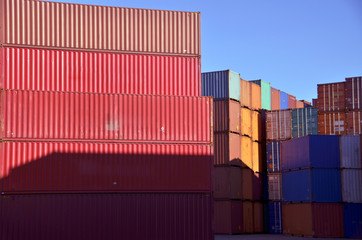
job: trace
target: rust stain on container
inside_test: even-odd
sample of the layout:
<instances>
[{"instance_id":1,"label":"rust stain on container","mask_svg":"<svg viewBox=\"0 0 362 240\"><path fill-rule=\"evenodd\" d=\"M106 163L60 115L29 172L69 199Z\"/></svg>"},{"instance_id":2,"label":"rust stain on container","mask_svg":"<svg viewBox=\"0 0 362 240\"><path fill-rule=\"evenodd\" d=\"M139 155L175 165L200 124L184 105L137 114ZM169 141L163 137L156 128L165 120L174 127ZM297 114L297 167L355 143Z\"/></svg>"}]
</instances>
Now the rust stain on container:
<instances>
[{"instance_id":1,"label":"rust stain on container","mask_svg":"<svg viewBox=\"0 0 362 240\"><path fill-rule=\"evenodd\" d=\"M260 110L261 108L261 86L251 82L250 85L251 91L250 89L251 95L251 109L256 110Z\"/></svg>"},{"instance_id":2,"label":"rust stain on container","mask_svg":"<svg viewBox=\"0 0 362 240\"><path fill-rule=\"evenodd\" d=\"M261 114L257 111L251 111L251 129L252 127L251 134L252 132L251 137L253 141L262 141L262 125Z\"/></svg>"},{"instance_id":3,"label":"rust stain on container","mask_svg":"<svg viewBox=\"0 0 362 240\"><path fill-rule=\"evenodd\" d=\"M266 114L266 130L267 140L272 141L276 141L290 139L291 137L291 114L290 110L284 110L268 111Z\"/></svg>"},{"instance_id":4,"label":"rust stain on container","mask_svg":"<svg viewBox=\"0 0 362 240\"><path fill-rule=\"evenodd\" d=\"M240 131L241 135L246 136L252 137L252 110L251 110L247 108L242 107L241 110L241 129Z\"/></svg>"},{"instance_id":5,"label":"rust stain on container","mask_svg":"<svg viewBox=\"0 0 362 240\"><path fill-rule=\"evenodd\" d=\"M247 80L240 79L240 103L242 107L252 108L251 97L252 92L251 91L251 82L245 81Z\"/></svg>"},{"instance_id":6,"label":"rust stain on container","mask_svg":"<svg viewBox=\"0 0 362 240\"><path fill-rule=\"evenodd\" d=\"M252 169L253 166L251 165L253 164L252 159L252 141L250 137L244 136L240 136L240 142L239 149L241 149L241 157L242 166L245 167ZM241 145L241 148L240 147Z\"/></svg>"},{"instance_id":7,"label":"rust stain on container","mask_svg":"<svg viewBox=\"0 0 362 240\"><path fill-rule=\"evenodd\" d=\"M242 199L242 171L240 167L232 166L223 166L221 167L215 167L214 170L214 195L215 199Z\"/></svg>"},{"instance_id":8,"label":"rust stain on container","mask_svg":"<svg viewBox=\"0 0 362 240\"><path fill-rule=\"evenodd\" d=\"M280 90L276 89L271 87L271 110L279 110L280 108Z\"/></svg>"},{"instance_id":9,"label":"rust stain on container","mask_svg":"<svg viewBox=\"0 0 362 240\"><path fill-rule=\"evenodd\" d=\"M241 141L240 136L239 134L231 133L215 133L214 136L214 150L215 154L214 163L216 165L230 165L241 166L241 147L240 149Z\"/></svg>"},{"instance_id":10,"label":"rust stain on container","mask_svg":"<svg viewBox=\"0 0 362 240\"><path fill-rule=\"evenodd\" d=\"M214 100L214 131L217 132L229 132L240 133L241 129L241 114L240 103L236 101L232 100Z\"/></svg>"},{"instance_id":11,"label":"rust stain on container","mask_svg":"<svg viewBox=\"0 0 362 240\"><path fill-rule=\"evenodd\" d=\"M214 225L215 229L214 230L216 234L233 234L242 233L242 218L243 206L241 201L233 200L225 200L221 201L215 200L214 203Z\"/></svg>"},{"instance_id":12,"label":"rust stain on container","mask_svg":"<svg viewBox=\"0 0 362 240\"><path fill-rule=\"evenodd\" d=\"M335 111L337 112L319 113L318 114L318 133L322 135L345 135L347 132L346 113L344 112L339 112Z\"/></svg>"},{"instance_id":13,"label":"rust stain on container","mask_svg":"<svg viewBox=\"0 0 362 240\"><path fill-rule=\"evenodd\" d=\"M318 84L318 98L317 103L318 111L321 112L342 111L344 111L346 106L345 103L345 82L340 82L340 83Z\"/></svg>"},{"instance_id":14,"label":"rust stain on container","mask_svg":"<svg viewBox=\"0 0 362 240\"><path fill-rule=\"evenodd\" d=\"M346 113L346 123L347 131L346 129L347 135L357 135L362 134L362 109L360 110L350 111Z\"/></svg>"}]
</instances>

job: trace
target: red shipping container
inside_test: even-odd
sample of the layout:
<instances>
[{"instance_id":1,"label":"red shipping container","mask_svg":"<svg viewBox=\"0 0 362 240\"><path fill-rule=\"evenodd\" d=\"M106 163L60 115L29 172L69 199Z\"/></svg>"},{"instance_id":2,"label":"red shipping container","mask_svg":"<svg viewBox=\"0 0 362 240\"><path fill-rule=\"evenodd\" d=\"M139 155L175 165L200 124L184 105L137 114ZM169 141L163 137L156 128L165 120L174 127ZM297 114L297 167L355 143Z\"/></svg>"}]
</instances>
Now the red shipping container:
<instances>
[{"instance_id":1,"label":"red shipping container","mask_svg":"<svg viewBox=\"0 0 362 240\"><path fill-rule=\"evenodd\" d=\"M318 113L318 133L322 135L345 135L347 132L346 113L344 112L331 112L327 113Z\"/></svg>"},{"instance_id":2,"label":"red shipping container","mask_svg":"<svg viewBox=\"0 0 362 240\"><path fill-rule=\"evenodd\" d=\"M347 131L347 135L357 135L362 134L362 110L357 110L355 111L350 111L346 113L346 119Z\"/></svg>"},{"instance_id":3,"label":"red shipping container","mask_svg":"<svg viewBox=\"0 0 362 240\"><path fill-rule=\"evenodd\" d=\"M40 193L97 192L197 192L212 191L212 180L211 176L213 157L213 147L209 145L175 144L138 144L61 142L10 142L0 142L0 159L2 159L0 167L0 192L7 193Z\"/></svg>"},{"instance_id":4,"label":"red shipping container","mask_svg":"<svg viewBox=\"0 0 362 240\"><path fill-rule=\"evenodd\" d=\"M254 221L254 233L260 233L264 232L264 213L263 204L260 202L255 202L253 203Z\"/></svg>"},{"instance_id":5,"label":"red shipping container","mask_svg":"<svg viewBox=\"0 0 362 240\"><path fill-rule=\"evenodd\" d=\"M346 87L345 91L346 103L346 108L349 110L353 110L362 109L362 76L358 77L346 78Z\"/></svg>"},{"instance_id":6,"label":"red shipping container","mask_svg":"<svg viewBox=\"0 0 362 240\"><path fill-rule=\"evenodd\" d=\"M2 47L0 50L0 76L0 88L9 89L15 89L49 91L80 92L114 93L135 94L167 95L190 96L201 96L201 74L200 59L191 57L161 56L97 52L67 51L24 48Z\"/></svg>"},{"instance_id":7,"label":"red shipping container","mask_svg":"<svg viewBox=\"0 0 362 240\"><path fill-rule=\"evenodd\" d=\"M212 221L213 217L212 211L212 195L208 193L154 193L144 194L139 193L135 194L42 194L20 195L1 195L0 200L0 209L2 209L0 216L0 240L41 240L58 239L77 240L81 239L94 240L104 239L111 240L125 239L130 240L150 239L199 240L214 240Z\"/></svg>"},{"instance_id":8,"label":"red shipping container","mask_svg":"<svg viewBox=\"0 0 362 240\"><path fill-rule=\"evenodd\" d=\"M242 215L243 219L242 226L242 233L253 233L255 232L254 223L255 225L254 218L254 209L253 202L247 201L243 201L242 204Z\"/></svg>"},{"instance_id":9,"label":"red shipping container","mask_svg":"<svg viewBox=\"0 0 362 240\"><path fill-rule=\"evenodd\" d=\"M266 114L266 130L267 140L272 141L276 141L290 139L291 137L291 114L290 110L284 110L268 111Z\"/></svg>"},{"instance_id":10,"label":"red shipping container","mask_svg":"<svg viewBox=\"0 0 362 240\"><path fill-rule=\"evenodd\" d=\"M241 114L240 103L236 101L232 100L214 100L214 131L217 132L229 132L240 133L240 128Z\"/></svg>"},{"instance_id":11,"label":"red shipping container","mask_svg":"<svg viewBox=\"0 0 362 240\"><path fill-rule=\"evenodd\" d=\"M214 170L214 198L217 199L242 199L242 171L240 167L232 166L223 166L221 167L215 167Z\"/></svg>"},{"instance_id":12,"label":"red shipping container","mask_svg":"<svg viewBox=\"0 0 362 240\"><path fill-rule=\"evenodd\" d=\"M297 101L295 96L288 94L288 107L291 109L297 108Z\"/></svg>"},{"instance_id":13,"label":"red shipping container","mask_svg":"<svg viewBox=\"0 0 362 240\"><path fill-rule=\"evenodd\" d=\"M346 106L345 103L345 82L340 82L340 83L318 84L318 97L317 104L318 110L319 112L340 111L344 111Z\"/></svg>"},{"instance_id":14,"label":"red shipping container","mask_svg":"<svg viewBox=\"0 0 362 240\"><path fill-rule=\"evenodd\" d=\"M271 87L271 110L279 110L280 108L280 90L276 89Z\"/></svg>"},{"instance_id":15,"label":"red shipping container","mask_svg":"<svg viewBox=\"0 0 362 240\"><path fill-rule=\"evenodd\" d=\"M304 108L304 103L301 101L297 100L296 103L296 108Z\"/></svg>"},{"instance_id":16,"label":"red shipping container","mask_svg":"<svg viewBox=\"0 0 362 240\"><path fill-rule=\"evenodd\" d=\"M253 177L254 171L253 173L252 169L246 168L242 168L242 200L253 200L253 195L254 189L253 190L254 175Z\"/></svg>"},{"instance_id":17,"label":"red shipping container","mask_svg":"<svg viewBox=\"0 0 362 240\"><path fill-rule=\"evenodd\" d=\"M0 139L11 139L56 140L121 141L131 142L135 141L204 143L210 144L212 140L212 99L207 97L152 96L148 95L103 94L47 92L14 90L0 90L0 122L2 127L0 135Z\"/></svg>"},{"instance_id":18,"label":"red shipping container","mask_svg":"<svg viewBox=\"0 0 362 240\"><path fill-rule=\"evenodd\" d=\"M214 150L215 154L214 161L214 165L231 165L240 166L242 165L241 160L241 141L240 136L239 134L229 133L215 133L214 136Z\"/></svg>"},{"instance_id":19,"label":"red shipping container","mask_svg":"<svg viewBox=\"0 0 362 240\"><path fill-rule=\"evenodd\" d=\"M243 208L242 202L237 200L228 200L220 201L214 200L214 230L216 234L235 234L242 233L242 222L243 220L242 215L243 211L242 206Z\"/></svg>"},{"instance_id":20,"label":"red shipping container","mask_svg":"<svg viewBox=\"0 0 362 240\"><path fill-rule=\"evenodd\" d=\"M200 41L201 33L200 12L188 12L127 8L102 6L29 0L25 1L12 0L10 1L0 1L0 43L4 45L23 45L52 48L61 48L86 49L98 51L115 51L160 54L166 55L168 54L200 56L201 52Z\"/></svg>"},{"instance_id":21,"label":"red shipping container","mask_svg":"<svg viewBox=\"0 0 362 240\"><path fill-rule=\"evenodd\" d=\"M318 99L312 99L312 105L313 107L317 107L317 105Z\"/></svg>"}]
</instances>

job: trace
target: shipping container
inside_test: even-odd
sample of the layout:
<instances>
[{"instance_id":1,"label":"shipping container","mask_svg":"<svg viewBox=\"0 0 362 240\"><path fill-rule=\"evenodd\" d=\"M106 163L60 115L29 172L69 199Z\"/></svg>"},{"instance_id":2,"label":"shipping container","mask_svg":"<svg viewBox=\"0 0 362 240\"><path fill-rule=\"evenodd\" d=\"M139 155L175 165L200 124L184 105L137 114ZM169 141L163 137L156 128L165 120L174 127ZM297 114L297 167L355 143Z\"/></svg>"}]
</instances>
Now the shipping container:
<instances>
[{"instance_id":1,"label":"shipping container","mask_svg":"<svg viewBox=\"0 0 362 240\"><path fill-rule=\"evenodd\" d=\"M290 235L295 235L307 237L328 238L343 238L343 221L342 204L334 203L300 203L296 204L282 204L283 228L283 233Z\"/></svg>"},{"instance_id":2,"label":"shipping container","mask_svg":"<svg viewBox=\"0 0 362 240\"><path fill-rule=\"evenodd\" d=\"M214 161L214 165L230 165L241 166L242 164L241 151L242 151L240 147L241 145L241 139L239 134L231 133L215 133L214 136L214 154L215 152Z\"/></svg>"},{"instance_id":3,"label":"shipping container","mask_svg":"<svg viewBox=\"0 0 362 240\"><path fill-rule=\"evenodd\" d=\"M350 111L346 113L346 122L347 134L350 135L355 135L362 134L362 110L357 110L355 111Z\"/></svg>"},{"instance_id":4,"label":"shipping container","mask_svg":"<svg viewBox=\"0 0 362 240\"><path fill-rule=\"evenodd\" d=\"M213 116L214 114L214 131L217 132L229 132L240 133L241 129L241 114L240 103L236 101L232 100L215 100L214 103Z\"/></svg>"},{"instance_id":5,"label":"shipping container","mask_svg":"<svg viewBox=\"0 0 362 240\"><path fill-rule=\"evenodd\" d=\"M257 142L252 142L252 170L259 173L263 171L263 162L264 157L262 157L261 152L261 144Z\"/></svg>"},{"instance_id":6,"label":"shipping container","mask_svg":"<svg viewBox=\"0 0 362 240\"><path fill-rule=\"evenodd\" d=\"M270 172L278 172L281 170L280 167L280 141L275 141L267 143L266 142L266 147L267 165L267 171Z\"/></svg>"},{"instance_id":7,"label":"shipping container","mask_svg":"<svg viewBox=\"0 0 362 240\"><path fill-rule=\"evenodd\" d=\"M292 109L291 112L291 122L292 134L292 138L295 138L308 135L317 135L318 133L318 117L317 108L308 107L306 108L296 109Z\"/></svg>"},{"instance_id":8,"label":"shipping container","mask_svg":"<svg viewBox=\"0 0 362 240\"><path fill-rule=\"evenodd\" d=\"M288 109L289 107L289 97L287 96L290 96L286 93L282 91L280 91L280 109Z\"/></svg>"},{"instance_id":9,"label":"shipping container","mask_svg":"<svg viewBox=\"0 0 362 240\"><path fill-rule=\"evenodd\" d=\"M21 240L25 239L32 240L66 239L71 240L87 239L91 240L108 239L113 240L126 239L130 240L149 239L204 240L213 240L212 211L212 195L208 193L138 193L134 194L57 194L1 195L0 202L0 240Z\"/></svg>"},{"instance_id":10,"label":"shipping container","mask_svg":"<svg viewBox=\"0 0 362 240\"><path fill-rule=\"evenodd\" d=\"M24 1L1 1L0 13L1 19L0 43L4 45L41 47L48 48L85 49L96 51L112 51L155 54L201 56L201 50L201 27L200 23L201 17L199 12L188 12L127 8L52 2L32 0Z\"/></svg>"},{"instance_id":11,"label":"shipping container","mask_svg":"<svg viewBox=\"0 0 362 240\"><path fill-rule=\"evenodd\" d=\"M344 111L346 106L345 103L345 82L340 82L338 83L319 84L317 85L318 91L318 98L317 103L318 111L321 112L340 111Z\"/></svg>"},{"instance_id":12,"label":"shipping container","mask_svg":"<svg viewBox=\"0 0 362 240\"><path fill-rule=\"evenodd\" d=\"M287 141L281 142L281 167L283 171L287 170L305 168L340 168L339 136L314 135L310 135L302 137L293 139Z\"/></svg>"},{"instance_id":13,"label":"shipping container","mask_svg":"<svg viewBox=\"0 0 362 240\"><path fill-rule=\"evenodd\" d=\"M256 111L251 111L251 137L253 141L256 141L261 142L262 140L262 125L261 116L260 112Z\"/></svg>"},{"instance_id":14,"label":"shipping container","mask_svg":"<svg viewBox=\"0 0 362 240\"><path fill-rule=\"evenodd\" d=\"M274 111L268 111L266 114L266 136L268 141L276 141L290 139L291 137L291 114L290 110L278 110Z\"/></svg>"},{"instance_id":15,"label":"shipping container","mask_svg":"<svg viewBox=\"0 0 362 240\"><path fill-rule=\"evenodd\" d=\"M245 200L253 200L254 196L253 195L254 191L253 187L254 177L254 173L251 169L247 168L242 168L242 199Z\"/></svg>"},{"instance_id":16,"label":"shipping container","mask_svg":"<svg viewBox=\"0 0 362 240\"><path fill-rule=\"evenodd\" d=\"M135 54L112 53L102 52L66 51L60 50L5 47L0 47L0 63L2 62L0 70L2 78L0 78L0 88L9 89L15 89L49 91L82 92L109 93L138 94L163 95L194 96L200 96L201 90L201 70L199 58L174 56L158 56Z\"/></svg>"},{"instance_id":17,"label":"shipping container","mask_svg":"<svg viewBox=\"0 0 362 240\"><path fill-rule=\"evenodd\" d=\"M240 110L241 112L241 127L240 134L244 136L247 136L252 137L252 127L254 127L252 124L252 120L256 120L254 119L256 118L252 119L253 113L252 113L253 111L247 108L243 107L242 106Z\"/></svg>"},{"instance_id":18,"label":"shipping container","mask_svg":"<svg viewBox=\"0 0 362 240\"><path fill-rule=\"evenodd\" d=\"M304 107L312 107L312 106L311 102L309 102L305 100L301 100L301 101L304 105Z\"/></svg>"},{"instance_id":19,"label":"shipping container","mask_svg":"<svg viewBox=\"0 0 362 240\"><path fill-rule=\"evenodd\" d=\"M211 128L212 116L212 99L205 97L192 97L168 96L109 94L31 91L23 90L0 90L0 122L2 127L0 135L0 139L11 140L80 141L122 141L129 142L138 141L149 142L208 143L212 142L213 132Z\"/></svg>"},{"instance_id":20,"label":"shipping container","mask_svg":"<svg viewBox=\"0 0 362 240\"><path fill-rule=\"evenodd\" d=\"M362 168L361 143L362 145L361 140L362 135L360 136L340 136L339 141L340 139L340 167L343 168Z\"/></svg>"},{"instance_id":21,"label":"shipping container","mask_svg":"<svg viewBox=\"0 0 362 240\"><path fill-rule=\"evenodd\" d=\"M253 190L253 200L255 201L259 201L263 200L263 174L261 173L254 172L253 175L253 180L252 184Z\"/></svg>"},{"instance_id":22,"label":"shipping container","mask_svg":"<svg viewBox=\"0 0 362 240\"><path fill-rule=\"evenodd\" d=\"M349 110L355 110L362 109L362 76L358 77L346 78L345 88L346 87L345 91L346 103L346 108Z\"/></svg>"},{"instance_id":23,"label":"shipping container","mask_svg":"<svg viewBox=\"0 0 362 240\"><path fill-rule=\"evenodd\" d=\"M362 203L362 169L342 169L341 172L342 194L342 200L343 202L352 203Z\"/></svg>"},{"instance_id":24,"label":"shipping container","mask_svg":"<svg viewBox=\"0 0 362 240\"><path fill-rule=\"evenodd\" d=\"M268 176L268 192L269 200L274 201L281 201L282 199L282 175L279 173L269 173Z\"/></svg>"},{"instance_id":25,"label":"shipping container","mask_svg":"<svg viewBox=\"0 0 362 240\"><path fill-rule=\"evenodd\" d=\"M339 169L322 169L315 168L311 169L306 169L294 171L286 172L282 173L282 194L283 202L307 202L336 203L342 201L341 190L341 177Z\"/></svg>"},{"instance_id":26,"label":"shipping container","mask_svg":"<svg viewBox=\"0 0 362 240\"><path fill-rule=\"evenodd\" d=\"M314 107L318 107L317 103L318 99L312 99L312 106Z\"/></svg>"},{"instance_id":27,"label":"shipping container","mask_svg":"<svg viewBox=\"0 0 362 240\"><path fill-rule=\"evenodd\" d=\"M214 232L217 234L235 234L242 233L243 222L242 220L243 206L241 201L233 200L222 200L224 201L214 200Z\"/></svg>"},{"instance_id":28,"label":"shipping container","mask_svg":"<svg viewBox=\"0 0 362 240\"><path fill-rule=\"evenodd\" d=\"M276 89L272 87L271 88L271 110L279 110L280 108L280 90Z\"/></svg>"},{"instance_id":29,"label":"shipping container","mask_svg":"<svg viewBox=\"0 0 362 240\"><path fill-rule=\"evenodd\" d=\"M267 202L269 198L268 187L268 172L263 172L262 174L261 172L262 178L262 199L265 203L266 200ZM265 225L265 229L268 229L267 225Z\"/></svg>"},{"instance_id":30,"label":"shipping container","mask_svg":"<svg viewBox=\"0 0 362 240\"><path fill-rule=\"evenodd\" d=\"M296 97L292 95L288 95L288 108L291 109L297 108Z\"/></svg>"},{"instance_id":31,"label":"shipping container","mask_svg":"<svg viewBox=\"0 0 362 240\"><path fill-rule=\"evenodd\" d=\"M347 238L362 239L362 205L361 203L357 204L351 203L345 203L347 204L343 204L343 212L344 232L344 237Z\"/></svg>"},{"instance_id":32,"label":"shipping container","mask_svg":"<svg viewBox=\"0 0 362 240\"><path fill-rule=\"evenodd\" d=\"M230 70L223 71L219 71L202 73L201 78L201 88L202 96L212 96L216 100L228 99L232 99L240 101L240 78L239 74Z\"/></svg>"},{"instance_id":33,"label":"shipping container","mask_svg":"<svg viewBox=\"0 0 362 240\"><path fill-rule=\"evenodd\" d=\"M242 225L242 233L254 233L255 231L254 224L255 226L254 219L254 209L253 202L247 201L243 201L242 204L242 220L243 218Z\"/></svg>"},{"instance_id":34,"label":"shipping container","mask_svg":"<svg viewBox=\"0 0 362 240\"><path fill-rule=\"evenodd\" d=\"M214 182L214 198L217 199L242 199L242 171L240 167L230 166L225 166L221 167L215 167L214 170L214 174L213 178Z\"/></svg>"},{"instance_id":35,"label":"shipping container","mask_svg":"<svg viewBox=\"0 0 362 240\"><path fill-rule=\"evenodd\" d=\"M245 107L250 109L252 108L252 104L251 101L252 99L251 94L252 96L251 87L251 83L248 81L241 79L240 80L240 103L242 107Z\"/></svg>"},{"instance_id":36,"label":"shipping container","mask_svg":"<svg viewBox=\"0 0 362 240\"><path fill-rule=\"evenodd\" d=\"M282 203L280 202L270 202L268 203L268 207L269 227L269 233L276 234L281 234L283 233L282 212Z\"/></svg>"},{"instance_id":37,"label":"shipping container","mask_svg":"<svg viewBox=\"0 0 362 240\"><path fill-rule=\"evenodd\" d=\"M211 176L213 157L213 147L209 145L191 144L154 144L132 143L47 142L12 141L0 142L0 159L2 159L0 167L0 192L7 193L56 193L79 192L87 193L94 192L173 192L212 191L212 180Z\"/></svg>"},{"instance_id":38,"label":"shipping container","mask_svg":"<svg viewBox=\"0 0 362 240\"><path fill-rule=\"evenodd\" d=\"M296 103L296 108L304 108L304 103L301 101L297 100Z\"/></svg>"},{"instance_id":39,"label":"shipping container","mask_svg":"<svg viewBox=\"0 0 362 240\"><path fill-rule=\"evenodd\" d=\"M254 221L254 233L263 233L264 231L264 221L263 208L263 204L260 202L255 202L253 203Z\"/></svg>"},{"instance_id":40,"label":"shipping container","mask_svg":"<svg viewBox=\"0 0 362 240\"><path fill-rule=\"evenodd\" d=\"M248 168L253 169L253 146L251 138L246 136L240 136L240 143L241 149L239 146L239 148L241 152L241 162L243 167L247 167Z\"/></svg>"},{"instance_id":41,"label":"shipping container","mask_svg":"<svg viewBox=\"0 0 362 240\"><path fill-rule=\"evenodd\" d=\"M270 83L268 83L260 79L258 80L254 80L250 82L260 85L258 86L261 86L261 108L267 110L271 110L271 90Z\"/></svg>"},{"instance_id":42,"label":"shipping container","mask_svg":"<svg viewBox=\"0 0 362 240\"><path fill-rule=\"evenodd\" d=\"M347 132L346 113L344 112L338 112L320 113L319 111L318 116L318 130L319 134L324 135L345 135Z\"/></svg>"},{"instance_id":43,"label":"shipping container","mask_svg":"<svg viewBox=\"0 0 362 240\"><path fill-rule=\"evenodd\" d=\"M253 83L250 83L251 91L251 109L256 110L260 110L261 108L261 86L258 85Z\"/></svg>"}]
</instances>

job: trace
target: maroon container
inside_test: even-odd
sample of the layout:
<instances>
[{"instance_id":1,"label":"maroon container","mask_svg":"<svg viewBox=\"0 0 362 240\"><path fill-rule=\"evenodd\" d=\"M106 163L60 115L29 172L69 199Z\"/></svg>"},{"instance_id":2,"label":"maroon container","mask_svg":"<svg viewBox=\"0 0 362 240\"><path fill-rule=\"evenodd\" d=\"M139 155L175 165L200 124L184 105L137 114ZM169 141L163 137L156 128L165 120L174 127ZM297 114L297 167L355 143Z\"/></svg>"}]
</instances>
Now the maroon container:
<instances>
[{"instance_id":1,"label":"maroon container","mask_svg":"<svg viewBox=\"0 0 362 240\"><path fill-rule=\"evenodd\" d=\"M216 165L231 165L240 166L242 165L241 160L241 141L240 136L239 134L229 133L215 133L214 136L214 150L215 154L214 163Z\"/></svg>"},{"instance_id":2,"label":"maroon container","mask_svg":"<svg viewBox=\"0 0 362 240\"><path fill-rule=\"evenodd\" d=\"M350 111L346 113L346 119L347 131L347 135L355 135L362 134L362 110L357 110L355 111Z\"/></svg>"},{"instance_id":3,"label":"maroon container","mask_svg":"<svg viewBox=\"0 0 362 240\"><path fill-rule=\"evenodd\" d=\"M318 113L318 133L322 135L345 135L347 132L346 113L344 112L339 112L335 111L335 112L322 113Z\"/></svg>"},{"instance_id":4,"label":"maroon container","mask_svg":"<svg viewBox=\"0 0 362 240\"><path fill-rule=\"evenodd\" d=\"M279 110L280 108L280 90L276 89L271 87L271 110Z\"/></svg>"},{"instance_id":5,"label":"maroon container","mask_svg":"<svg viewBox=\"0 0 362 240\"><path fill-rule=\"evenodd\" d=\"M213 175L214 183L214 199L242 199L242 171L240 167L232 166L220 166L214 168L214 177Z\"/></svg>"},{"instance_id":6,"label":"maroon container","mask_svg":"<svg viewBox=\"0 0 362 240\"><path fill-rule=\"evenodd\" d=\"M317 107L317 103L318 99L312 99L312 105L313 107Z\"/></svg>"},{"instance_id":7,"label":"maroon container","mask_svg":"<svg viewBox=\"0 0 362 240\"><path fill-rule=\"evenodd\" d=\"M264 232L264 213L263 204L260 202L255 202L253 203L254 221L254 233L260 233Z\"/></svg>"},{"instance_id":8,"label":"maroon container","mask_svg":"<svg viewBox=\"0 0 362 240\"><path fill-rule=\"evenodd\" d=\"M285 110L268 111L266 114L266 134L267 140L272 141L276 141L290 139L291 137L291 114L290 110L287 109Z\"/></svg>"},{"instance_id":9,"label":"maroon container","mask_svg":"<svg viewBox=\"0 0 362 240\"><path fill-rule=\"evenodd\" d=\"M0 192L9 193L41 193L92 192L191 192L212 191L212 180L211 176L213 157L213 147L209 145L175 144L95 143L63 142L10 142L0 142Z\"/></svg>"},{"instance_id":10,"label":"maroon container","mask_svg":"<svg viewBox=\"0 0 362 240\"><path fill-rule=\"evenodd\" d=\"M253 200L253 195L254 191L253 187L254 179L254 173L252 169L246 168L242 168L242 200Z\"/></svg>"},{"instance_id":11,"label":"maroon container","mask_svg":"<svg viewBox=\"0 0 362 240\"><path fill-rule=\"evenodd\" d=\"M243 213L243 209L242 201L234 200L226 200L220 201L214 200L214 232L217 234L235 234L242 233L243 221L242 215Z\"/></svg>"},{"instance_id":12,"label":"maroon container","mask_svg":"<svg viewBox=\"0 0 362 240\"><path fill-rule=\"evenodd\" d=\"M140 194L42 194L20 195L0 195L0 207L1 211L0 218L0 240L7 240L41 240L58 239L77 240L81 239L96 240L102 239L113 240L125 239L130 240L148 239L203 240L214 240L213 232L212 195L208 193L158 193Z\"/></svg>"},{"instance_id":13,"label":"maroon container","mask_svg":"<svg viewBox=\"0 0 362 240\"><path fill-rule=\"evenodd\" d=\"M214 131L217 132L229 132L240 133L241 110L239 102L232 100L214 100Z\"/></svg>"},{"instance_id":14,"label":"maroon container","mask_svg":"<svg viewBox=\"0 0 362 240\"><path fill-rule=\"evenodd\" d=\"M258 201L262 200L262 182L263 184L262 174L260 173L255 173L254 171L253 176L253 181L252 185L253 189L253 200Z\"/></svg>"},{"instance_id":15,"label":"maroon container","mask_svg":"<svg viewBox=\"0 0 362 240\"><path fill-rule=\"evenodd\" d=\"M0 76L0 88L9 89L15 89L49 91L80 92L114 93L135 94L167 95L190 96L201 96L201 74L200 59L191 57L167 56L158 56L135 54L128 54L100 52L66 51L43 49L0 47Z\"/></svg>"},{"instance_id":16,"label":"maroon container","mask_svg":"<svg viewBox=\"0 0 362 240\"><path fill-rule=\"evenodd\" d=\"M47 92L12 90L0 90L0 122L2 127L0 135L1 139L19 140L23 139L69 141L124 141L128 142L137 141L196 143L212 143L212 99L207 97L152 96L146 95L104 94Z\"/></svg>"},{"instance_id":17,"label":"maroon container","mask_svg":"<svg viewBox=\"0 0 362 240\"><path fill-rule=\"evenodd\" d=\"M349 110L355 110L362 109L362 76L358 77L346 78L346 87L345 91L346 103L346 108Z\"/></svg>"},{"instance_id":18,"label":"maroon container","mask_svg":"<svg viewBox=\"0 0 362 240\"><path fill-rule=\"evenodd\" d=\"M297 105L296 101L297 101L295 96L288 94L288 107L291 109L297 108L296 104Z\"/></svg>"},{"instance_id":19,"label":"maroon container","mask_svg":"<svg viewBox=\"0 0 362 240\"><path fill-rule=\"evenodd\" d=\"M346 106L345 103L345 82L340 82L340 83L318 84L318 98L317 103L318 111L321 112L340 111L344 111Z\"/></svg>"}]
</instances>

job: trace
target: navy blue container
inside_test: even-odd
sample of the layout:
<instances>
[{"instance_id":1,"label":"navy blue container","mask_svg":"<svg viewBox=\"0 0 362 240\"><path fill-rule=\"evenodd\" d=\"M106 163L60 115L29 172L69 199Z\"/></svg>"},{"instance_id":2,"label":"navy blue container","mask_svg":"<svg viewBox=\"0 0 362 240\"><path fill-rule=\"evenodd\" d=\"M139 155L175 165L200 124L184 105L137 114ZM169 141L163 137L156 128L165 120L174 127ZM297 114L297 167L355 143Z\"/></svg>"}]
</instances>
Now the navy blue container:
<instances>
[{"instance_id":1,"label":"navy blue container","mask_svg":"<svg viewBox=\"0 0 362 240\"><path fill-rule=\"evenodd\" d=\"M275 141L266 144L267 163L267 171L270 172L280 172L280 141Z\"/></svg>"},{"instance_id":2,"label":"navy blue container","mask_svg":"<svg viewBox=\"0 0 362 240\"><path fill-rule=\"evenodd\" d=\"M289 99L288 94L282 91L280 91L280 109L288 109L289 107Z\"/></svg>"},{"instance_id":3,"label":"navy blue container","mask_svg":"<svg viewBox=\"0 0 362 240\"><path fill-rule=\"evenodd\" d=\"M265 201L267 201L269 199L268 188L268 177L267 172L263 172L262 175L262 186L263 198L261 198Z\"/></svg>"},{"instance_id":4,"label":"navy blue container","mask_svg":"<svg viewBox=\"0 0 362 240\"><path fill-rule=\"evenodd\" d=\"M282 175L282 190L283 202L291 202L296 203L300 202L307 203L313 202L322 203L337 203L342 201L341 190L341 186L340 169L304 169L295 171L285 172Z\"/></svg>"},{"instance_id":5,"label":"navy blue container","mask_svg":"<svg viewBox=\"0 0 362 240\"><path fill-rule=\"evenodd\" d=\"M344 235L345 238L351 238L362 239L362 205L361 203L355 204L351 203L343 204Z\"/></svg>"},{"instance_id":6,"label":"navy blue container","mask_svg":"<svg viewBox=\"0 0 362 240\"><path fill-rule=\"evenodd\" d=\"M264 228L265 232L269 232L269 204L267 203L263 203L263 213L264 219L263 217L264 223Z\"/></svg>"},{"instance_id":7,"label":"navy blue container","mask_svg":"<svg viewBox=\"0 0 362 240\"><path fill-rule=\"evenodd\" d=\"M316 168L339 168L340 164L339 137L330 135L310 135L281 142L281 167L283 171L302 168L307 168L311 167Z\"/></svg>"},{"instance_id":8,"label":"navy blue container","mask_svg":"<svg viewBox=\"0 0 362 240\"><path fill-rule=\"evenodd\" d=\"M276 202L269 202L268 207L268 217L269 221L268 222L269 228L269 233L276 234L281 234L283 233L282 216L282 203L278 201Z\"/></svg>"}]
</instances>

